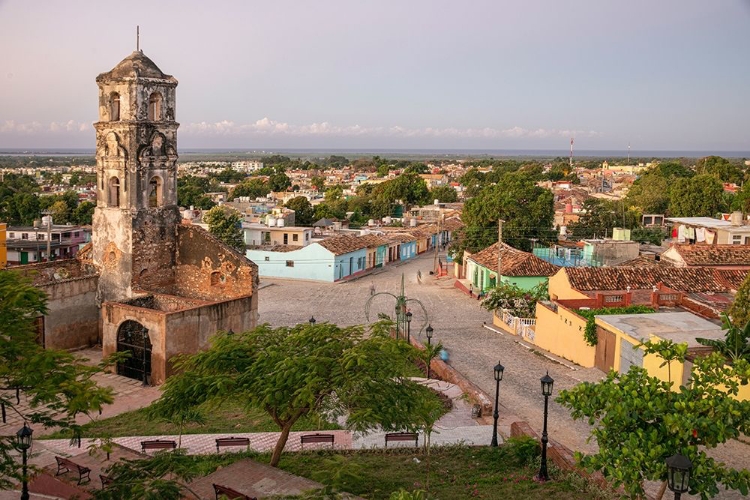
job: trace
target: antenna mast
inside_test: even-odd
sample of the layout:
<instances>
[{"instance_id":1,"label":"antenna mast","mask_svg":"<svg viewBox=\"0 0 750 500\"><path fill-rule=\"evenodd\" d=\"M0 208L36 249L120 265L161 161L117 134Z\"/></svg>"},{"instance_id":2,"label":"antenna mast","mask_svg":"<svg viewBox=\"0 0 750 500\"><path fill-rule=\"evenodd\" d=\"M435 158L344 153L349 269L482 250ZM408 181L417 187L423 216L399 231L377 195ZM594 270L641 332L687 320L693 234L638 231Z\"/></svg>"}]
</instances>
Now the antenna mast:
<instances>
[{"instance_id":1,"label":"antenna mast","mask_svg":"<svg viewBox=\"0 0 750 500\"><path fill-rule=\"evenodd\" d=\"M630 156L631 146L629 141L628 148L628 166L630 163Z\"/></svg>"},{"instance_id":2,"label":"antenna mast","mask_svg":"<svg viewBox=\"0 0 750 500\"><path fill-rule=\"evenodd\" d=\"M137 25L137 51L140 51L139 42L139 25Z\"/></svg>"},{"instance_id":3,"label":"antenna mast","mask_svg":"<svg viewBox=\"0 0 750 500\"><path fill-rule=\"evenodd\" d=\"M570 152L569 165L572 170L573 164L573 152L574 138L571 137L570 142Z\"/></svg>"}]
</instances>

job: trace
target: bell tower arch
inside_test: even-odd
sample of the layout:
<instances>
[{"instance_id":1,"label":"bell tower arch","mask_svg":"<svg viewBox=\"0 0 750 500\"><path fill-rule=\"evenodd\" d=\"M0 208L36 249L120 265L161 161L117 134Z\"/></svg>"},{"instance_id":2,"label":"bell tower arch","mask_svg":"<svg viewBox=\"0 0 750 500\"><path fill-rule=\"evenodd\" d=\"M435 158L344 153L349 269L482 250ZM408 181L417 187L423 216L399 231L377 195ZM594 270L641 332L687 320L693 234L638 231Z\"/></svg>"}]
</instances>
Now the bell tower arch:
<instances>
[{"instance_id":1,"label":"bell tower arch","mask_svg":"<svg viewBox=\"0 0 750 500\"><path fill-rule=\"evenodd\" d=\"M96 124L97 201L93 221L92 251L94 263L100 269L99 296L102 301L128 299L140 290L168 293L174 281L177 225L180 221L177 203L176 175L177 159L177 130L179 125L175 120L176 87L178 83L175 78L163 72L138 49L109 71L95 78L99 89L99 119Z\"/></svg>"}]
</instances>

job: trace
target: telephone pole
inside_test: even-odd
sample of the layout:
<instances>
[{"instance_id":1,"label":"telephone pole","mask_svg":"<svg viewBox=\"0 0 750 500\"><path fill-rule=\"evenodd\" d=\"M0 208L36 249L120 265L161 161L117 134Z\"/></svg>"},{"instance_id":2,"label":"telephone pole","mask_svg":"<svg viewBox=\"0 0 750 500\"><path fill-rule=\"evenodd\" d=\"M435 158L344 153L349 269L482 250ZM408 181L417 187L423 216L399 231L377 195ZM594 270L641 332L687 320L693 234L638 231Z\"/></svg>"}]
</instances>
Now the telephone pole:
<instances>
[{"instance_id":1,"label":"telephone pole","mask_svg":"<svg viewBox=\"0 0 750 500\"><path fill-rule=\"evenodd\" d=\"M496 282L496 286L500 285L501 281L502 259L503 232L502 234L504 220L500 219L498 221L498 265Z\"/></svg>"},{"instance_id":2,"label":"telephone pole","mask_svg":"<svg viewBox=\"0 0 750 500\"><path fill-rule=\"evenodd\" d=\"M441 228L442 215L439 212L437 222L437 235L435 247L433 267L435 271L436 277L440 277L440 270L438 266L439 258L438 254L439 252L439 248L441 244L442 237Z\"/></svg>"}]
</instances>

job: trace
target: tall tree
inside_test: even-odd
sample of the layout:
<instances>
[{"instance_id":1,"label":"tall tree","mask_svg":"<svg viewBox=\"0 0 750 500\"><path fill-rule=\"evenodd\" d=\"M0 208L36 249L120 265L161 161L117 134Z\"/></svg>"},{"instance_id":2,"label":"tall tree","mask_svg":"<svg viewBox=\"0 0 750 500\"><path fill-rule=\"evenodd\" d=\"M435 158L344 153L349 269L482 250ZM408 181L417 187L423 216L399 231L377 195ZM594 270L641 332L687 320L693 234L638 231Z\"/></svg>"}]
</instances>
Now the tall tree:
<instances>
[{"instance_id":1,"label":"tall tree","mask_svg":"<svg viewBox=\"0 0 750 500\"><path fill-rule=\"evenodd\" d=\"M734 301L727 312L728 315L732 324L740 328L744 328L750 321L750 273L748 275L738 289Z\"/></svg>"},{"instance_id":2,"label":"tall tree","mask_svg":"<svg viewBox=\"0 0 750 500\"><path fill-rule=\"evenodd\" d=\"M261 178L257 177L247 179L236 186L232 191L229 197L230 201L240 197L248 197L253 200L259 197L263 197L270 193L272 189L268 182Z\"/></svg>"},{"instance_id":3,"label":"tall tree","mask_svg":"<svg viewBox=\"0 0 750 500\"><path fill-rule=\"evenodd\" d=\"M31 284L30 280L13 271L0 271L0 386L7 388L20 388L28 404L18 405L14 394L9 391L0 392L0 401L8 412L19 416L33 427L56 427L68 430L74 435L80 435L80 427L76 422L77 414L92 414L113 401L111 388L98 387L91 377L105 366L96 367L84 365L70 353L42 347L36 340L36 319L46 312L46 294ZM13 437L1 436L0 441L0 489L7 488L11 479L20 479L21 472L13 446Z\"/></svg>"},{"instance_id":4,"label":"tall tree","mask_svg":"<svg viewBox=\"0 0 750 500\"><path fill-rule=\"evenodd\" d=\"M750 487L750 470L736 470L708 456L705 450L750 432L750 402L736 400L739 386L750 382L750 364L743 358L729 365L721 354L715 353L708 356L695 358L690 380L685 386L650 376L644 368L633 366L624 374L611 371L603 381L595 383L585 382L561 393L557 401L569 408L574 419L585 419L594 427L592 434L598 445L598 452L587 456L577 453L577 458L586 469L599 471L616 486L622 486L631 498L642 498L644 480L665 481L667 476L666 458L677 453L687 456L693 465L689 486L691 494L696 494L705 499L718 493L720 485L747 494ZM670 374L672 363L684 363L688 344L677 345L667 341L644 344L646 352L662 356Z\"/></svg>"},{"instance_id":5,"label":"tall tree","mask_svg":"<svg viewBox=\"0 0 750 500\"><path fill-rule=\"evenodd\" d=\"M698 175L692 178L679 178L674 181L670 193L669 214L675 217L696 217L701 216L712 217L726 209L722 182L712 175Z\"/></svg>"},{"instance_id":6,"label":"tall tree","mask_svg":"<svg viewBox=\"0 0 750 500\"><path fill-rule=\"evenodd\" d=\"M71 221L77 224L88 225L92 224L92 220L94 211L96 207L95 203L88 201L84 201L78 205L71 215Z\"/></svg>"},{"instance_id":7,"label":"tall tree","mask_svg":"<svg viewBox=\"0 0 750 500\"><path fill-rule=\"evenodd\" d=\"M465 204L462 220L466 225L461 236L451 248L457 258L464 249L475 252L496 242L498 235L497 229L498 219L506 220L503 227L503 240L513 247L530 251L532 237L542 242L552 241L555 235L552 229L554 213L553 196L551 191L537 186L531 178L521 173L504 174L498 183L484 187L477 196L468 200Z\"/></svg>"},{"instance_id":8,"label":"tall tree","mask_svg":"<svg viewBox=\"0 0 750 500\"><path fill-rule=\"evenodd\" d=\"M285 207L295 211L295 225L302 226L310 226L313 222L314 212L313 208L308 199L304 196L298 196L291 199L285 204Z\"/></svg>"},{"instance_id":9,"label":"tall tree","mask_svg":"<svg viewBox=\"0 0 750 500\"><path fill-rule=\"evenodd\" d=\"M179 363L180 373L166 380L162 397L155 404L154 413L167 417L184 409L186 404L198 405L208 401L240 400L249 408L260 408L269 414L281 431L270 461L271 466L277 466L291 429L300 417L314 414L347 415L347 427L361 432L377 426L386 429L415 429L413 414L426 399L435 396L408 377L409 365L419 354L410 344L389 337L389 324L376 323L369 331L359 326L343 328L329 323L275 328L264 325L243 334L217 334L208 350L183 359Z\"/></svg>"},{"instance_id":10,"label":"tall tree","mask_svg":"<svg viewBox=\"0 0 750 500\"><path fill-rule=\"evenodd\" d=\"M279 172L270 176L268 181L269 187L271 191L278 192L287 190L291 185L291 179L283 172Z\"/></svg>"},{"instance_id":11,"label":"tall tree","mask_svg":"<svg viewBox=\"0 0 750 500\"><path fill-rule=\"evenodd\" d=\"M585 201L583 206L584 212L576 223L571 223L568 227L568 236L577 240L597 237L602 238L612 234L613 228L618 227L634 228L638 223L638 214L626 208L623 201L615 201L590 198Z\"/></svg>"},{"instance_id":12,"label":"tall tree","mask_svg":"<svg viewBox=\"0 0 750 500\"><path fill-rule=\"evenodd\" d=\"M203 222L207 224L211 233L227 245L238 250L242 250L244 246L241 224L242 219L240 214L235 210L223 205L219 205L209 210L203 215Z\"/></svg>"},{"instance_id":13,"label":"tall tree","mask_svg":"<svg viewBox=\"0 0 750 500\"><path fill-rule=\"evenodd\" d=\"M738 166L731 163L725 158L718 156L710 156L699 159L696 165L696 171L699 175L703 174L713 176L722 182L741 183L744 177L742 172Z\"/></svg>"},{"instance_id":14,"label":"tall tree","mask_svg":"<svg viewBox=\"0 0 750 500\"><path fill-rule=\"evenodd\" d=\"M458 198L456 190L452 186L446 185L448 186L438 186L430 190L430 197L444 203L449 203L456 202Z\"/></svg>"}]
</instances>

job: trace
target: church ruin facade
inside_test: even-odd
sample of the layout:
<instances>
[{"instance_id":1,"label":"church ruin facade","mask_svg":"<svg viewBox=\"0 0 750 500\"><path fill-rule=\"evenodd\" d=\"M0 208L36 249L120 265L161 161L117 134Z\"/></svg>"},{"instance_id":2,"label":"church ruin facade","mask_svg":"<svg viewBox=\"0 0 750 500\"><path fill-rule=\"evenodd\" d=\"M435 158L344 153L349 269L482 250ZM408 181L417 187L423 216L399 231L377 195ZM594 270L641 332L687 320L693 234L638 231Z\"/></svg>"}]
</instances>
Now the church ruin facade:
<instances>
[{"instance_id":1,"label":"church ruin facade","mask_svg":"<svg viewBox=\"0 0 750 500\"><path fill-rule=\"evenodd\" d=\"M76 259L23 266L15 268L32 274L36 285L49 293L49 315L40 319L40 337L47 347L70 349L101 343L104 356L116 352L130 352L129 360L117 366L117 373L152 384L161 384L172 372L172 359L177 355L207 348L210 336L221 330L244 331L255 327L257 320L258 269L242 253L226 245L201 228L182 223L177 202L177 165L176 78L163 73L142 51L136 51L108 72L99 75L96 80L99 90L99 119L96 124L97 203L93 219L92 242L77 254Z\"/></svg>"}]
</instances>

